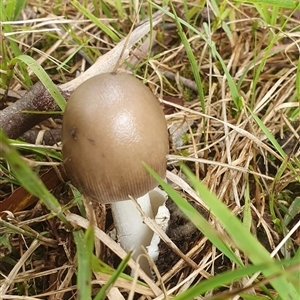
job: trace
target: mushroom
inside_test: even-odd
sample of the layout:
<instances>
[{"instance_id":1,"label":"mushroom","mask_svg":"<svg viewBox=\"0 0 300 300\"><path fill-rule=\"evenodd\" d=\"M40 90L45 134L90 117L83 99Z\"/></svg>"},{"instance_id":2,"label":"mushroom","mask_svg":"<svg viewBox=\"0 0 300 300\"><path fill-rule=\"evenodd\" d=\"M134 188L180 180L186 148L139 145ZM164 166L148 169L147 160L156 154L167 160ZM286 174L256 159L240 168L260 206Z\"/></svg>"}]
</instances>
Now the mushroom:
<instances>
[{"instance_id":1,"label":"mushroom","mask_svg":"<svg viewBox=\"0 0 300 300\"><path fill-rule=\"evenodd\" d=\"M157 183L145 169L142 162L144 162L164 178L166 173L166 158L169 147L167 127L165 117L159 102L152 92L142 83L131 75L123 73L104 73L90 79L81 84L72 94L67 104L63 120L62 142L63 146L63 164L72 183L87 199L105 204L111 203L112 212L121 245L125 251L134 250L133 258L137 258L142 252L141 245L146 246L150 244L153 233L143 222L140 214L130 197L135 198L147 216L153 217L153 212L148 193L156 187ZM143 268L149 275L149 266L144 262Z\"/></svg>"}]
</instances>

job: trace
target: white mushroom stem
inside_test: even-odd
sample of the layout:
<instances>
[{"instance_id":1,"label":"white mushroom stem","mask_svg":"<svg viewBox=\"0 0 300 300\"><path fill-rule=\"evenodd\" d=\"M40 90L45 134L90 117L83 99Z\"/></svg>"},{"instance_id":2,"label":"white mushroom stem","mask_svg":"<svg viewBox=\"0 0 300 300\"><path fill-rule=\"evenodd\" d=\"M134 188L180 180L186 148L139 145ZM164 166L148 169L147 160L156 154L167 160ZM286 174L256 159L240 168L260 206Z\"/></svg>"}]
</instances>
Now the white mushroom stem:
<instances>
[{"instance_id":1,"label":"white mushroom stem","mask_svg":"<svg viewBox=\"0 0 300 300\"><path fill-rule=\"evenodd\" d=\"M138 256L144 253L141 247L147 248L154 243L152 240L155 236L153 232L143 221L141 214L138 210L133 200L127 200L116 202L111 204L112 213L115 225L119 238L120 244L124 250L128 252L132 250L134 251L132 257L136 260ZM154 217L164 204L167 198L167 194L158 188L156 188L143 196L137 199L137 202L140 206L146 217L154 218ZM151 273L148 261L144 258L140 258L139 263L144 272L151 276ZM153 258L157 258L159 250L152 246L150 257ZM152 255L152 252L156 252L156 255ZM156 243L158 244L157 240L156 236Z\"/></svg>"},{"instance_id":2,"label":"white mushroom stem","mask_svg":"<svg viewBox=\"0 0 300 300\"><path fill-rule=\"evenodd\" d=\"M139 211L137 210L136 205L132 200L125 200L112 203L111 206L114 223L118 234L119 240L121 247L127 252L134 250L132 257L136 260L138 256L142 254L143 252L141 245L146 246L150 245L151 240L153 235L153 231L144 223L141 215ZM143 211L147 217L154 218L150 199L149 194L147 194L137 199L137 201ZM139 261L142 269L150 276L150 270L148 262L142 257Z\"/></svg>"}]
</instances>

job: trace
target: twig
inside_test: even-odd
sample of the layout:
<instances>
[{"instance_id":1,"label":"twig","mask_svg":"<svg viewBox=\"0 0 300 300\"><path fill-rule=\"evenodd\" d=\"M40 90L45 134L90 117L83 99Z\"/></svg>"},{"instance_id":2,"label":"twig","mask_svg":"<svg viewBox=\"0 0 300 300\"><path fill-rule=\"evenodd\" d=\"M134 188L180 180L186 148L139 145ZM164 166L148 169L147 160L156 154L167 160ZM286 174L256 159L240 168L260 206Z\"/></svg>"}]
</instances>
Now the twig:
<instances>
[{"instance_id":1,"label":"twig","mask_svg":"<svg viewBox=\"0 0 300 300\"><path fill-rule=\"evenodd\" d=\"M36 112L49 111L59 111L59 107L58 107L49 93L46 89L41 82L37 82L26 94L14 103L6 108L0 112L0 127L2 128L9 138L15 139L22 135L25 132L37 124L50 117L48 114L39 114L23 113L23 111L32 111Z\"/></svg>"},{"instance_id":2,"label":"twig","mask_svg":"<svg viewBox=\"0 0 300 300\"><path fill-rule=\"evenodd\" d=\"M172 72L168 71L163 71L163 75L169 79L173 80L177 80L181 83L186 87L192 90L193 91L198 92L197 86L195 82L194 81L179 75L178 76Z\"/></svg>"},{"instance_id":3,"label":"twig","mask_svg":"<svg viewBox=\"0 0 300 300\"><path fill-rule=\"evenodd\" d=\"M22 135L21 139L28 143L42 145L50 145L50 146L54 145L59 142L60 142L61 138L61 129L59 128L53 128L48 130L40 129L33 129L29 130Z\"/></svg>"}]
</instances>

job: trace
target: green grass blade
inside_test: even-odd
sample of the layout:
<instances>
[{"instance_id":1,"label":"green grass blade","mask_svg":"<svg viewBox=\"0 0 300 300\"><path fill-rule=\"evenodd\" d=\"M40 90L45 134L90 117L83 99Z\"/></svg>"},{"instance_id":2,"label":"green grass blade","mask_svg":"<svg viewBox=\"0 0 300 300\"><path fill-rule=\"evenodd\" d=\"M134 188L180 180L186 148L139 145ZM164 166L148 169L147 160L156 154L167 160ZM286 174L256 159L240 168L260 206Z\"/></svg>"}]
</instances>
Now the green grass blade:
<instances>
[{"instance_id":1,"label":"green grass blade","mask_svg":"<svg viewBox=\"0 0 300 300\"><path fill-rule=\"evenodd\" d=\"M97 257L94 254L92 262L92 268L94 272L99 272L110 275L113 275L116 270L105 263ZM133 279L131 276L124 273L123 273L118 276L132 283ZM138 280L138 284L145 286L146 286L143 282L139 281Z\"/></svg>"},{"instance_id":2,"label":"green grass blade","mask_svg":"<svg viewBox=\"0 0 300 300\"><path fill-rule=\"evenodd\" d=\"M247 180L245 192L245 203L243 211L243 223L245 228L249 231L250 231L252 224L252 219L251 208L250 203L251 205L250 191L249 180Z\"/></svg>"},{"instance_id":3,"label":"green grass blade","mask_svg":"<svg viewBox=\"0 0 300 300\"><path fill-rule=\"evenodd\" d=\"M2 81L1 84L3 88L6 88L9 83L10 78L9 74L12 74L13 70L10 70L9 67L10 57L16 57L22 54L18 44L15 40L19 40L16 36L12 35L9 37L5 37L5 33L10 33L14 32L13 28L11 24L1 24L1 34L4 38L1 38L1 58L0 62L1 70L5 70L7 72L1 72L1 77ZM11 21L15 19L19 13L20 15L19 9L20 1L8 1L6 2L0 1L0 21ZM22 80L25 86L29 87L32 85L30 77L24 65L20 63L20 71L23 77ZM23 6L26 2L24 0Z\"/></svg>"},{"instance_id":4,"label":"green grass blade","mask_svg":"<svg viewBox=\"0 0 300 300\"><path fill-rule=\"evenodd\" d=\"M205 105L204 93L201 79L200 74L198 67L198 64L193 53L191 46L184 32L183 32L181 24L173 6L170 1L170 3L172 6L172 8L174 16L178 31L178 33L186 51L187 56L189 61L191 65L192 70L197 87L198 93L200 100L203 114L204 113L206 112Z\"/></svg>"},{"instance_id":5,"label":"green grass blade","mask_svg":"<svg viewBox=\"0 0 300 300\"><path fill-rule=\"evenodd\" d=\"M85 235L82 230L73 231L73 234L76 245L78 266L77 278L78 300L88 300L92 299L91 295L92 289L91 290L92 270L92 259L94 244L94 229L90 226L86 231Z\"/></svg>"},{"instance_id":6,"label":"green grass blade","mask_svg":"<svg viewBox=\"0 0 300 300\"><path fill-rule=\"evenodd\" d=\"M242 250L249 259L256 265L268 263L270 268L262 270L262 273L267 277L276 274L282 274L283 276L272 280L271 283L280 295L282 299L298 299L300 296L300 291L287 279L288 275L285 270L281 269L270 256L270 254L260 243L242 224L222 202L214 195L200 182L197 179L188 168L183 166L183 171L188 177L198 194L225 229L237 247Z\"/></svg>"},{"instance_id":7,"label":"green grass blade","mask_svg":"<svg viewBox=\"0 0 300 300\"><path fill-rule=\"evenodd\" d=\"M56 150L43 147L43 146L38 145L34 145L23 141L17 140L11 140L10 138L9 142L15 149L20 150L25 150L30 151L35 154L37 154L41 156L50 157L56 160L61 161L62 161L62 154Z\"/></svg>"},{"instance_id":8,"label":"green grass blade","mask_svg":"<svg viewBox=\"0 0 300 300\"><path fill-rule=\"evenodd\" d=\"M3 15L5 11L6 18L7 20L12 21L17 20L17 19L19 16L24 7L26 6L27 2L26 0L12 0L8 1L2 1L2 8L1 12ZM0 15L2 21L3 16Z\"/></svg>"},{"instance_id":9,"label":"green grass blade","mask_svg":"<svg viewBox=\"0 0 300 300\"><path fill-rule=\"evenodd\" d=\"M291 220L293 220L300 211L300 197L296 197L289 207L288 212L284 217L284 225L287 227Z\"/></svg>"},{"instance_id":10,"label":"green grass blade","mask_svg":"<svg viewBox=\"0 0 300 300\"><path fill-rule=\"evenodd\" d=\"M299 9L300 7L299 1L291 0L245 0L236 0L236 2L249 3L256 4L260 4L278 6L284 8L295 9Z\"/></svg>"},{"instance_id":11,"label":"green grass blade","mask_svg":"<svg viewBox=\"0 0 300 300\"><path fill-rule=\"evenodd\" d=\"M131 257L131 252L129 252L119 265L115 272L112 275L103 286L98 293L94 299L95 300L104 300L106 296L106 295L109 290L120 276L122 275L122 273L125 269Z\"/></svg>"},{"instance_id":12,"label":"green grass blade","mask_svg":"<svg viewBox=\"0 0 300 300\"><path fill-rule=\"evenodd\" d=\"M277 152L281 155L281 157L285 159L287 156L285 152L279 144L275 138L272 134L264 124L254 112L249 108L248 109L248 110L253 118L259 126L260 128L272 144L275 148Z\"/></svg>"},{"instance_id":13,"label":"green grass blade","mask_svg":"<svg viewBox=\"0 0 300 300\"><path fill-rule=\"evenodd\" d=\"M96 25L112 39L113 41L118 42L120 41L120 38L106 25L102 22L96 17L86 8L76 0L72 0L71 3L75 8L83 14Z\"/></svg>"},{"instance_id":14,"label":"green grass blade","mask_svg":"<svg viewBox=\"0 0 300 300\"><path fill-rule=\"evenodd\" d=\"M59 91L57 87L52 81L46 72L38 62L31 57L27 55L21 55L11 60L10 64L13 66L14 65L19 61L25 63L35 74L44 85L47 89L55 101L62 111L64 111L66 105L66 101L63 97Z\"/></svg>"},{"instance_id":15,"label":"green grass blade","mask_svg":"<svg viewBox=\"0 0 300 300\"><path fill-rule=\"evenodd\" d=\"M238 111L241 111L244 105L244 102L242 98L239 94L236 84L233 79L229 72L225 63L222 57L219 53L216 48L215 43L211 42L210 45L212 52L213 55L218 58L219 61L226 76L226 77L233 101Z\"/></svg>"},{"instance_id":16,"label":"green grass blade","mask_svg":"<svg viewBox=\"0 0 300 300\"><path fill-rule=\"evenodd\" d=\"M296 100L299 104L300 106L300 59L298 59L297 69L296 78ZM299 117L300 111L300 107L294 108L291 114L290 119L293 121L295 121L296 118Z\"/></svg>"},{"instance_id":17,"label":"green grass blade","mask_svg":"<svg viewBox=\"0 0 300 300\"><path fill-rule=\"evenodd\" d=\"M238 269L224 272L213 277L203 281L196 285L191 287L186 291L173 298L173 300L191 300L198 296L206 293L207 292L231 283L237 280L245 277L250 276L256 273L269 268L270 266L266 264L254 266L252 265ZM278 268L281 268L281 264L277 262ZM295 262L294 265L298 265ZM217 299L219 299L217 296L216 294Z\"/></svg>"},{"instance_id":18,"label":"green grass blade","mask_svg":"<svg viewBox=\"0 0 300 300\"><path fill-rule=\"evenodd\" d=\"M57 200L48 190L43 183L24 161L15 148L10 145L9 139L5 135L1 128L0 131L0 157L4 157L7 161L14 176L27 191L33 195L39 198L47 208L51 211L53 215L57 215L67 226L69 224L64 215L61 206Z\"/></svg>"},{"instance_id":19,"label":"green grass blade","mask_svg":"<svg viewBox=\"0 0 300 300\"><path fill-rule=\"evenodd\" d=\"M290 263L290 267L291 266L295 264L298 265L298 269L293 272L294 278L295 276L297 286L299 287L300 279L300 246L292 259L291 257Z\"/></svg>"}]
</instances>

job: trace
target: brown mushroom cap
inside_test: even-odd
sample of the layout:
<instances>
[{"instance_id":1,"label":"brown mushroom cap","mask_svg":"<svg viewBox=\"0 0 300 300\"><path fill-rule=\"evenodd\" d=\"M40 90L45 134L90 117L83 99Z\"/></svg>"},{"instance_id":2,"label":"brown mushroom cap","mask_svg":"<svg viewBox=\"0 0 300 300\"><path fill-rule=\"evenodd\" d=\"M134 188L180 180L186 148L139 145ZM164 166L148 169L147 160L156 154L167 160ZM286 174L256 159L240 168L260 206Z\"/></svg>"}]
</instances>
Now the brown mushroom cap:
<instances>
[{"instance_id":1,"label":"brown mushroom cap","mask_svg":"<svg viewBox=\"0 0 300 300\"><path fill-rule=\"evenodd\" d=\"M102 203L106 203L123 200L128 200L128 195L138 198L157 186L157 183L145 169L141 162L144 162L157 172L162 178L166 174L166 156L168 152L168 137L166 121L158 100L149 89L133 76L126 74L105 73L94 77L86 81L77 88L69 99L64 115L62 136L64 165L73 185L77 187L80 192L91 199Z\"/></svg>"}]
</instances>

